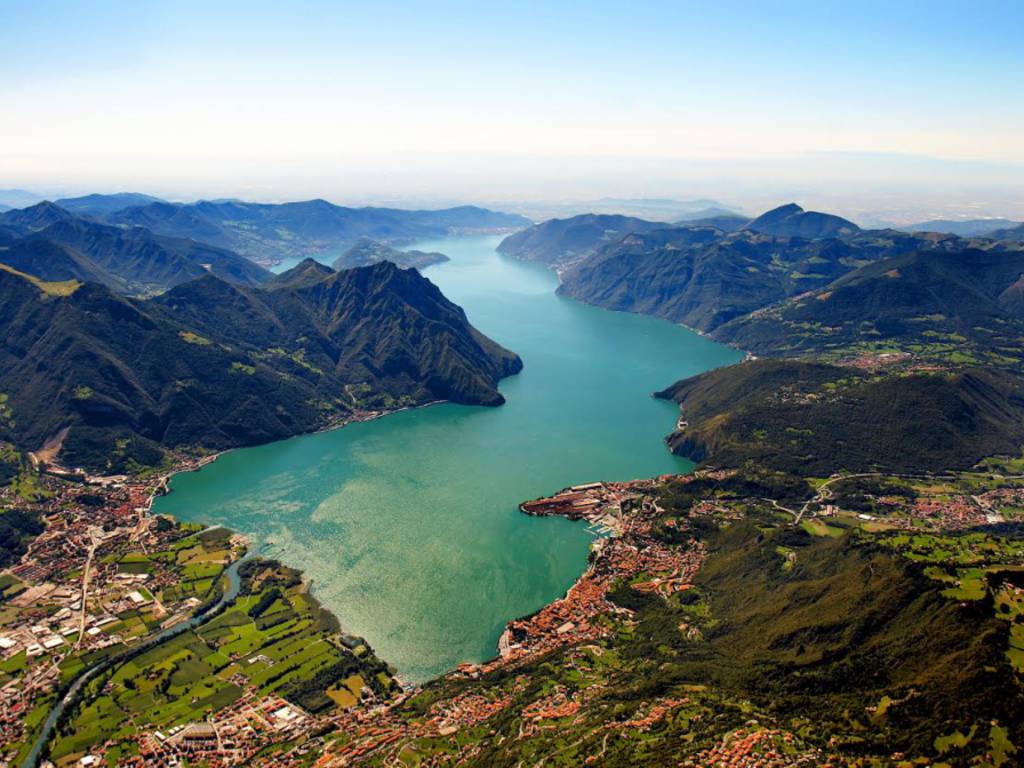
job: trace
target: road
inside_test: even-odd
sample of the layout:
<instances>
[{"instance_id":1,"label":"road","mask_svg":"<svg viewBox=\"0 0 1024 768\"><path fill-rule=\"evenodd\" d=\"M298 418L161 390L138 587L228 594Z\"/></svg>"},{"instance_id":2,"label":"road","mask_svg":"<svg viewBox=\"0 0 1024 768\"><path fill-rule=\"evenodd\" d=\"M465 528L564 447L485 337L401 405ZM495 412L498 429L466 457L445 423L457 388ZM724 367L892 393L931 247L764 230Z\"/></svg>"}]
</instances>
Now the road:
<instances>
[{"instance_id":1,"label":"road","mask_svg":"<svg viewBox=\"0 0 1024 768\"><path fill-rule=\"evenodd\" d=\"M85 628L87 613L87 605L88 591L93 560L98 544L90 530L90 537L91 543L88 550L87 559L84 567L81 594L81 605L78 635L75 642L74 649L78 649L82 642L85 632Z\"/></svg>"},{"instance_id":2,"label":"road","mask_svg":"<svg viewBox=\"0 0 1024 768\"><path fill-rule=\"evenodd\" d=\"M50 739L63 712L86 683L95 676L112 666L122 663L122 657L116 657L99 662L93 666L83 670L73 682L67 692L51 709L32 749L22 762L20 768L37 768L44 749ZM229 566L225 571L228 582L228 587L218 602L202 613L163 630L153 637L130 649L129 653L134 654L151 648L190 629L196 628L216 617L224 605L235 599L240 588L239 567L248 558L242 558Z\"/></svg>"},{"instance_id":3,"label":"road","mask_svg":"<svg viewBox=\"0 0 1024 768\"><path fill-rule=\"evenodd\" d=\"M804 515L813 504L819 504L832 496L830 492L826 493L826 489L832 484L839 481L856 478L873 477L891 477L903 479L924 480L929 481L943 479L953 479L952 475L934 474L905 474L886 472L864 472L848 474L833 475L822 483L814 497L806 501L798 511L793 510L783 506L773 499L762 499L769 502L776 508L794 516L793 526L799 525ZM1000 479L1023 479L1024 475L1006 476L992 475Z\"/></svg>"}]
</instances>

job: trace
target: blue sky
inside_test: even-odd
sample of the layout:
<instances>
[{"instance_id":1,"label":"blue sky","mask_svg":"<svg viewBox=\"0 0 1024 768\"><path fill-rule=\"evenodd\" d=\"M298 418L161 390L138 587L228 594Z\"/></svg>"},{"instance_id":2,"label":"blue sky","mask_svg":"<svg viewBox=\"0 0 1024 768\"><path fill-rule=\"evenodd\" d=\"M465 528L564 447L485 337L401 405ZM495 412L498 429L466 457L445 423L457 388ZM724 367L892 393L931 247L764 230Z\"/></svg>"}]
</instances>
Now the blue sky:
<instances>
[{"instance_id":1,"label":"blue sky","mask_svg":"<svg viewBox=\"0 0 1024 768\"><path fill-rule=\"evenodd\" d=\"M533 184L561 194L636 192L639 170L660 193L671 179L757 184L774 175L787 183L872 178L862 158L871 157L881 180L908 167L884 159L925 156L962 184L1010 185L1024 159L1024 74L1024 2L568 2L564 3L336 2L80 2L0 0L0 94L7 112L0 133L0 185L19 183L120 186L145 182L159 188L277 188L302 194L302 184L331 183L335 195L425 193L432 183L437 194L463 197L477 189L492 197L526 195Z\"/></svg>"}]
</instances>

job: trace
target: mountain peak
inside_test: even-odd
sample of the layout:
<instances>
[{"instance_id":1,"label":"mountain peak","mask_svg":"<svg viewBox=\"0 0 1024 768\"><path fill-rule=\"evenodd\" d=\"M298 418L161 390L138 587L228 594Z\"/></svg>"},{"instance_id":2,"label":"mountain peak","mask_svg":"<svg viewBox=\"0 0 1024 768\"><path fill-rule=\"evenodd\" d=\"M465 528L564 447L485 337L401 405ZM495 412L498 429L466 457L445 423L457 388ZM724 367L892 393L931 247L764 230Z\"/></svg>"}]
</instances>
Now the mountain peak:
<instances>
[{"instance_id":1,"label":"mountain peak","mask_svg":"<svg viewBox=\"0 0 1024 768\"><path fill-rule=\"evenodd\" d=\"M164 201L159 198L141 193L129 192L121 192L108 194L99 194L95 193L73 198L63 198L55 202L61 207L76 214L104 216L126 208Z\"/></svg>"},{"instance_id":2,"label":"mountain peak","mask_svg":"<svg viewBox=\"0 0 1024 768\"><path fill-rule=\"evenodd\" d=\"M786 217L805 212L805 210L798 204L794 202L784 204L768 211L761 217L774 217L779 218Z\"/></svg>"},{"instance_id":3,"label":"mountain peak","mask_svg":"<svg viewBox=\"0 0 1024 768\"><path fill-rule=\"evenodd\" d=\"M806 239L826 238L852 234L859 231L859 227L851 221L835 215L812 211L806 211L797 203L789 203L768 211L747 224L746 229L763 234L784 237L800 237Z\"/></svg>"},{"instance_id":4,"label":"mountain peak","mask_svg":"<svg viewBox=\"0 0 1024 768\"><path fill-rule=\"evenodd\" d=\"M316 283L335 273L332 268L308 256L295 266L276 275L267 282L264 287L270 290L305 287Z\"/></svg>"},{"instance_id":5,"label":"mountain peak","mask_svg":"<svg viewBox=\"0 0 1024 768\"><path fill-rule=\"evenodd\" d=\"M51 201L43 201L27 208L11 210L0 215L0 224L5 226L22 235L41 230L57 222L71 220L74 215Z\"/></svg>"}]
</instances>

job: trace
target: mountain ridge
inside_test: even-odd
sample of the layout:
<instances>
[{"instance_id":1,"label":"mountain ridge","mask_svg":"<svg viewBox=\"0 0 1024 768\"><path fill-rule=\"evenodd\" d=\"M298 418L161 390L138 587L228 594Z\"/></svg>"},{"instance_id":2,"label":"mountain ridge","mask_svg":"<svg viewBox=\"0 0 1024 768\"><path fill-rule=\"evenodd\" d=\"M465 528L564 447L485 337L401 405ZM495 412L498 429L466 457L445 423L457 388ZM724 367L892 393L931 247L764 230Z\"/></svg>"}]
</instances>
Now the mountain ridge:
<instances>
[{"instance_id":1,"label":"mountain ridge","mask_svg":"<svg viewBox=\"0 0 1024 768\"><path fill-rule=\"evenodd\" d=\"M142 227L120 228L73 214L58 206L44 203L31 209L0 215L0 225L12 228L22 237L12 237L4 250L0 250L0 261L45 280L56 281L75 279L99 282L121 293L132 295L152 294L209 272L241 284L256 285L267 280L270 274L249 260L227 250L191 240L156 235Z\"/></svg>"},{"instance_id":2,"label":"mountain ridge","mask_svg":"<svg viewBox=\"0 0 1024 768\"><path fill-rule=\"evenodd\" d=\"M109 215L125 208L162 202L167 202L158 197L134 192L121 192L106 194L94 193L77 197L55 199L55 204L73 213L95 216Z\"/></svg>"},{"instance_id":3,"label":"mountain ridge","mask_svg":"<svg viewBox=\"0 0 1024 768\"><path fill-rule=\"evenodd\" d=\"M495 406L503 402L496 381L521 370L521 360L472 328L463 312L415 270L403 270L386 263L332 274L319 283L298 288L258 289L232 284L208 274L147 301L120 297L101 284L85 282L66 295L50 295L24 277L0 269L0 391L6 395L17 446L33 451L67 427L60 459L72 465L112 472L160 462L165 449L219 449L265 442L320 428L360 410L378 410L442 400Z\"/></svg>"},{"instance_id":4,"label":"mountain ridge","mask_svg":"<svg viewBox=\"0 0 1024 768\"><path fill-rule=\"evenodd\" d=\"M366 207L349 208L316 199L302 202L274 204L227 201L220 202L202 201L187 204L157 203L124 209L107 217L111 223L142 225L159 234L196 239L229 249L256 260L271 262L290 257L300 257L354 244L361 237L369 237L395 246L452 234L516 229L532 223L524 217L468 206L433 211Z\"/></svg>"}]
</instances>

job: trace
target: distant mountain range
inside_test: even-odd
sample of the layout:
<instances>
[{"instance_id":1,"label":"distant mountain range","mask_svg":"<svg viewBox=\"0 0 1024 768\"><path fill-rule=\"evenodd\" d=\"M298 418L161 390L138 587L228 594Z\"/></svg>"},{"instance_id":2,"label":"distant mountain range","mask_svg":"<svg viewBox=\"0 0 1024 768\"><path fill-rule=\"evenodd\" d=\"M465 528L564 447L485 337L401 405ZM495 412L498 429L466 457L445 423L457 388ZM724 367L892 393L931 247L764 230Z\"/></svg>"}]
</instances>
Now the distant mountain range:
<instances>
[{"instance_id":1,"label":"distant mountain range","mask_svg":"<svg viewBox=\"0 0 1024 768\"><path fill-rule=\"evenodd\" d=\"M8 209L28 207L42 201L43 197L29 191L21 189L0 189L0 204Z\"/></svg>"},{"instance_id":2,"label":"distant mountain range","mask_svg":"<svg viewBox=\"0 0 1024 768\"><path fill-rule=\"evenodd\" d=\"M106 216L126 208L166 202L159 198L139 193L115 193L113 194L91 194L79 197L57 199L54 204L73 213L94 216Z\"/></svg>"},{"instance_id":3,"label":"distant mountain range","mask_svg":"<svg viewBox=\"0 0 1024 768\"><path fill-rule=\"evenodd\" d=\"M559 291L564 295L613 309L656 315L704 331L712 331L728 321L807 290L824 286L862 263L893 254L909 252L921 248L940 248L952 245L941 240L933 243L899 232L872 233L859 231L852 237L808 239L770 236L755 232L750 227L731 233L708 227L680 227L630 235L603 248L565 273Z\"/></svg>"},{"instance_id":4,"label":"distant mountain range","mask_svg":"<svg viewBox=\"0 0 1024 768\"><path fill-rule=\"evenodd\" d=\"M443 400L471 404L500 405L496 381L521 369L520 359L471 328L463 312L416 272L386 262L337 273L319 265L320 280L309 279L309 263L278 277L266 290L234 285L209 274L146 301L123 298L97 282L43 282L7 268L0 268L0 387L7 399L0 434L25 450L60 445L62 462L103 471L118 471L161 462L163 447L216 449L260 443L319 428L362 408L387 408Z\"/></svg>"},{"instance_id":5,"label":"distant mountain range","mask_svg":"<svg viewBox=\"0 0 1024 768\"><path fill-rule=\"evenodd\" d=\"M0 214L0 235L7 233L6 245L0 251L0 262L48 281L78 280L97 282L125 295L143 295L154 294L209 273L240 284L254 286L268 279L271 274L252 261L230 251L193 240L155 235L147 229L140 227L125 228L102 224L76 215L52 203L44 202L31 207Z\"/></svg>"},{"instance_id":6,"label":"distant mountain range","mask_svg":"<svg viewBox=\"0 0 1024 768\"><path fill-rule=\"evenodd\" d=\"M53 224L74 219L75 215L63 208L49 201L44 201L28 207L10 210L0 216L0 232L4 232L9 237L21 237L41 230Z\"/></svg>"},{"instance_id":7,"label":"distant mountain range","mask_svg":"<svg viewBox=\"0 0 1024 768\"><path fill-rule=\"evenodd\" d=\"M527 226L532 222L524 217L469 206L433 211L414 211L380 208L345 208L320 199L302 202L278 204L248 203L233 201L178 204L159 202L124 209L105 216L110 224L144 226L157 234L195 239L228 249L265 263L349 247L365 236L394 246L455 233L502 232Z\"/></svg>"},{"instance_id":8,"label":"distant mountain range","mask_svg":"<svg viewBox=\"0 0 1024 768\"><path fill-rule=\"evenodd\" d=\"M748 225L752 220L748 217L718 209L708 209L690 217L683 217L674 223L678 226L701 227L713 227L726 232L738 231Z\"/></svg>"},{"instance_id":9,"label":"distant mountain range","mask_svg":"<svg viewBox=\"0 0 1024 768\"><path fill-rule=\"evenodd\" d=\"M599 249L620 240L627 235L671 228L671 224L620 215L586 214L566 219L552 219L516 233L503 240L498 249L501 253L520 260L537 261L562 269L583 262ZM690 228L712 228L726 233L743 229L779 237L798 237L809 239L855 234L860 228L848 220L827 214L805 211L796 204L788 204L752 220L723 208L702 209L676 222L675 227Z\"/></svg>"},{"instance_id":10,"label":"distant mountain range","mask_svg":"<svg viewBox=\"0 0 1024 768\"><path fill-rule=\"evenodd\" d=\"M1009 352L1017 324L1018 278L1024 271L1022 249L1009 230L1003 240L892 230L863 230L849 220L790 204L768 212L738 227L731 218L723 228L702 220L672 226L631 218L588 215L542 223L506 238L498 249L510 257L542 261L560 269L559 293L606 308L654 315L685 324L756 354L822 353L821 344L830 344L832 352L888 339L903 345L930 341L924 348L935 352L958 337L973 344L980 361L1019 360L1022 354ZM889 321L897 315L905 319L900 325ZM922 317L915 324L904 321L911 316Z\"/></svg>"},{"instance_id":11,"label":"distant mountain range","mask_svg":"<svg viewBox=\"0 0 1024 768\"><path fill-rule=\"evenodd\" d=\"M563 268L581 261L594 254L599 247L618 241L630 233L651 231L670 225L621 215L587 214L565 219L551 219L509 236L499 244L498 251L504 255L524 261L535 261L557 268Z\"/></svg>"},{"instance_id":12,"label":"distant mountain range","mask_svg":"<svg viewBox=\"0 0 1024 768\"><path fill-rule=\"evenodd\" d=\"M533 224L528 218L467 205L439 210L410 210L371 207L349 208L318 200L278 204L252 203L235 200L202 201L185 204L168 202L140 193L94 194L44 204L31 194L12 190L7 198L15 201L30 200L3 215L8 219L0 224L0 237L7 226L22 234L41 229L62 217L65 213L120 227L140 226L159 236L194 240L234 252L267 265L286 259L349 248L365 237L390 245L404 245L417 240L443 237L453 234L502 233Z\"/></svg>"},{"instance_id":13,"label":"distant mountain range","mask_svg":"<svg viewBox=\"0 0 1024 768\"><path fill-rule=\"evenodd\" d=\"M605 197L597 199L552 203L536 202L519 204L516 209L540 222L555 218L569 218L586 213L605 215L618 215L652 220L673 221L689 218L701 218L728 213L739 215L740 210L717 200L707 198L685 199L645 197Z\"/></svg>"},{"instance_id":14,"label":"distant mountain range","mask_svg":"<svg viewBox=\"0 0 1024 768\"><path fill-rule=\"evenodd\" d=\"M710 205L710 206L687 212L676 219L676 223L684 223L718 218L729 219L737 219L746 222L750 221L749 217L739 214L736 210L718 205Z\"/></svg>"},{"instance_id":15,"label":"distant mountain range","mask_svg":"<svg viewBox=\"0 0 1024 768\"><path fill-rule=\"evenodd\" d=\"M993 238L1017 242L1024 242L1024 223L1007 228L995 230L988 235Z\"/></svg>"},{"instance_id":16,"label":"distant mountain range","mask_svg":"<svg viewBox=\"0 0 1024 768\"><path fill-rule=\"evenodd\" d=\"M1024 225L1019 222L998 218L985 218L981 219L949 220L932 220L900 227L901 231L912 232L933 232L958 235L964 237L998 237L997 231Z\"/></svg>"},{"instance_id":17,"label":"distant mountain range","mask_svg":"<svg viewBox=\"0 0 1024 768\"><path fill-rule=\"evenodd\" d=\"M365 234L396 243L457 233L504 231L530 223L522 217L467 206L435 211L403 211L396 209L342 208L323 201L277 205L244 203L239 201L202 202L188 205L169 203L135 193L67 198L56 203L45 201L0 213L0 261L45 280L75 279L98 282L126 295L150 295L209 273L243 285L258 285L270 277L254 260L270 264L281 259L349 247L334 263L339 268L361 266L388 259L402 266L425 267L448 259L442 254L398 250Z\"/></svg>"}]
</instances>

